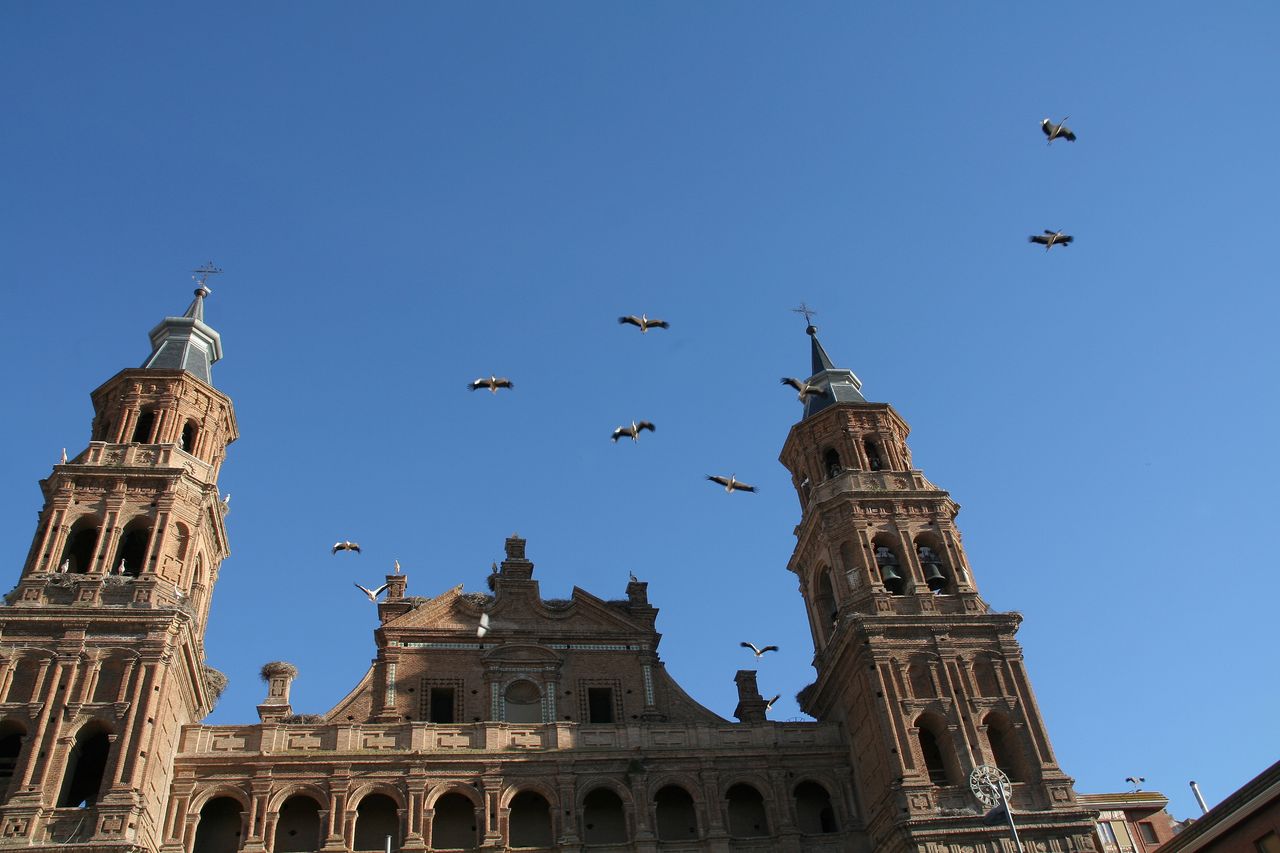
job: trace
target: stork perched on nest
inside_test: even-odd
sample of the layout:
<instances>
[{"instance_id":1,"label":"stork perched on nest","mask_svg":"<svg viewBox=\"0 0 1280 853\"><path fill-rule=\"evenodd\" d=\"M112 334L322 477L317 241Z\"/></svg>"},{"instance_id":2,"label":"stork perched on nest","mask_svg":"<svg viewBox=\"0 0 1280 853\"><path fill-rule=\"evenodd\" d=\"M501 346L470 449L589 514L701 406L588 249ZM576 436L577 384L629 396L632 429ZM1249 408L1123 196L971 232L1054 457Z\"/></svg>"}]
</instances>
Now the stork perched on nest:
<instances>
[{"instance_id":1,"label":"stork perched on nest","mask_svg":"<svg viewBox=\"0 0 1280 853\"><path fill-rule=\"evenodd\" d=\"M639 433L645 429L656 433L656 429L653 423L644 420L637 422L633 420L629 426L620 426L614 430L610 440L616 443L620 437L624 436L629 437L634 441L638 441Z\"/></svg>"}]
</instances>

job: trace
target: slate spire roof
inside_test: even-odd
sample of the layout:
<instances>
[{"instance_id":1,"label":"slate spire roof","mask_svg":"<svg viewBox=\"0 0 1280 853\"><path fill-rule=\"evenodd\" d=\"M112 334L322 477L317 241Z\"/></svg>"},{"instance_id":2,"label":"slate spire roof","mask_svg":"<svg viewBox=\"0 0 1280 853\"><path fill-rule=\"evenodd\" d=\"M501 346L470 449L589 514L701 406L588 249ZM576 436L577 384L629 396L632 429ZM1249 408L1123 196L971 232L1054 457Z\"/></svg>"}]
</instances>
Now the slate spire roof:
<instances>
[{"instance_id":1,"label":"slate spire roof","mask_svg":"<svg viewBox=\"0 0 1280 853\"><path fill-rule=\"evenodd\" d=\"M167 317L149 333L153 350L141 368L185 370L212 387L211 365L222 358L222 347L219 333L204 323L204 301L211 291L202 282L195 292L193 301L181 317Z\"/></svg>"},{"instance_id":2,"label":"slate spire roof","mask_svg":"<svg viewBox=\"0 0 1280 853\"><path fill-rule=\"evenodd\" d=\"M808 384L815 385L823 388L824 394L806 397L804 417L807 418L837 402L866 403L865 398L860 394L861 381L851 370L836 368L817 337L817 327L811 324L805 329L811 340L811 358L813 374L808 380Z\"/></svg>"}]
</instances>

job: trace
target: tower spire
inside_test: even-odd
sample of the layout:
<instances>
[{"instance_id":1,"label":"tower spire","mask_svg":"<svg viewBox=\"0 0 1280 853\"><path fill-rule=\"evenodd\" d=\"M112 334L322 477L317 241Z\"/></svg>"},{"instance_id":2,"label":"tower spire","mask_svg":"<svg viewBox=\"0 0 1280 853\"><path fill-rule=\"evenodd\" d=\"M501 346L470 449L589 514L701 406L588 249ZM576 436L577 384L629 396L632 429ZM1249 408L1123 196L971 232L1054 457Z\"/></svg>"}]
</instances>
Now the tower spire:
<instances>
[{"instance_id":1,"label":"tower spire","mask_svg":"<svg viewBox=\"0 0 1280 853\"><path fill-rule=\"evenodd\" d=\"M204 302L211 292L206 283L208 276L222 271L210 263L194 271L197 284L192 302L181 317L168 316L149 332L153 350L141 367L145 369L176 369L185 370L212 387L211 365L222 358L222 347L219 333L204 322Z\"/></svg>"},{"instance_id":2,"label":"tower spire","mask_svg":"<svg viewBox=\"0 0 1280 853\"><path fill-rule=\"evenodd\" d=\"M810 322L805 329L811 340L811 363L813 373L807 383L823 388L823 394L806 397L804 417L807 418L837 402L863 403L867 402L860 392L861 381L852 371L836 367L817 337L818 328ZM806 311L807 321L812 311Z\"/></svg>"}]
</instances>

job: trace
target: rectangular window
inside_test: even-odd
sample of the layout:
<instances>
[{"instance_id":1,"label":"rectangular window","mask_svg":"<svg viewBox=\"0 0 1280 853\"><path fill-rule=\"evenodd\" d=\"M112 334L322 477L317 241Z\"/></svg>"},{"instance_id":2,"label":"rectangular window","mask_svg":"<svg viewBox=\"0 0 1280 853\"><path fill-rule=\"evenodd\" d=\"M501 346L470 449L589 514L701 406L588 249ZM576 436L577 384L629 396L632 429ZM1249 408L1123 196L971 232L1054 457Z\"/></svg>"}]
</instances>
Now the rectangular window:
<instances>
[{"instance_id":1,"label":"rectangular window","mask_svg":"<svg viewBox=\"0 0 1280 853\"><path fill-rule=\"evenodd\" d=\"M1155 845L1159 844L1158 837L1153 825L1149 822L1138 822L1139 833L1143 842L1147 845Z\"/></svg>"},{"instance_id":2,"label":"rectangular window","mask_svg":"<svg viewBox=\"0 0 1280 853\"><path fill-rule=\"evenodd\" d=\"M428 721L433 723L450 724L455 723L455 691L453 687L441 687L433 686L429 688L430 693L429 700Z\"/></svg>"},{"instance_id":3,"label":"rectangular window","mask_svg":"<svg viewBox=\"0 0 1280 853\"><path fill-rule=\"evenodd\" d=\"M1117 839L1108 821L1099 821L1097 825L1104 846L1114 847L1117 846Z\"/></svg>"},{"instance_id":4,"label":"rectangular window","mask_svg":"<svg viewBox=\"0 0 1280 853\"><path fill-rule=\"evenodd\" d=\"M589 687L587 691L588 709L588 723L614 723L614 701L612 688L606 687Z\"/></svg>"},{"instance_id":5,"label":"rectangular window","mask_svg":"<svg viewBox=\"0 0 1280 853\"><path fill-rule=\"evenodd\" d=\"M1272 831L1255 841L1255 847L1259 853L1280 853L1280 836L1276 832Z\"/></svg>"}]
</instances>

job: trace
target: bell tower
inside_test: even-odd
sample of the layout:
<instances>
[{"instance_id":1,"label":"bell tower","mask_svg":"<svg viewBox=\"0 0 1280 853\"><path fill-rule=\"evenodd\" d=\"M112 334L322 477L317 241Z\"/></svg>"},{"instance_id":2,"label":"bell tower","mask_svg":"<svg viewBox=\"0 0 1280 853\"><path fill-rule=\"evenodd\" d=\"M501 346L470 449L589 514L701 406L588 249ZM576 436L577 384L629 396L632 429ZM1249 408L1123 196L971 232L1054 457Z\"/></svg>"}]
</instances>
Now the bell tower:
<instances>
[{"instance_id":1,"label":"bell tower","mask_svg":"<svg viewBox=\"0 0 1280 853\"><path fill-rule=\"evenodd\" d=\"M180 728L207 715L226 679L204 664L203 632L220 564L229 553L224 520L228 508L218 495L217 477L228 446L238 435L231 400L212 386L211 365L223 356L220 335L204 322L204 303L210 292L202 280L183 316L167 317L151 331L151 353L140 368L124 369L91 393L94 415L88 448L61 462L41 484L44 500L35 536L17 582L0 613L0 842L53 847L73 843L156 849Z\"/></svg>"},{"instance_id":2,"label":"bell tower","mask_svg":"<svg viewBox=\"0 0 1280 853\"><path fill-rule=\"evenodd\" d=\"M803 417L790 431L779 460L790 470L802 509L795 550L788 567L797 575L814 639L817 680L799 694L803 710L821 720L841 722L847 734L861 810L876 850L942 850L960 844L976 849L996 843L1002 829L984 825L967 782L977 765L998 765L1013 781L1013 809L1024 839L1056 851L1091 850L1089 811L1077 805L1071 780L1057 765L1015 637L1021 616L993 611L980 596L955 520L960 506L912 465L906 421L888 404L867 402L857 375L834 366L810 324L812 371L805 394Z\"/></svg>"}]
</instances>

